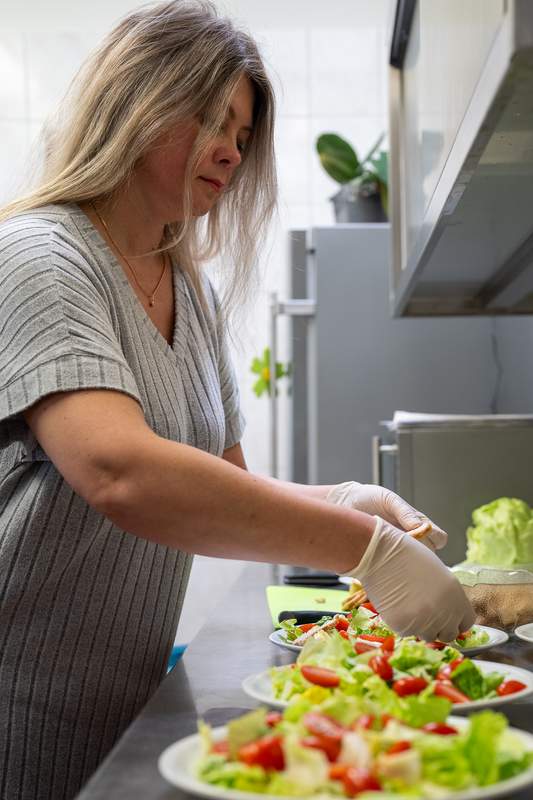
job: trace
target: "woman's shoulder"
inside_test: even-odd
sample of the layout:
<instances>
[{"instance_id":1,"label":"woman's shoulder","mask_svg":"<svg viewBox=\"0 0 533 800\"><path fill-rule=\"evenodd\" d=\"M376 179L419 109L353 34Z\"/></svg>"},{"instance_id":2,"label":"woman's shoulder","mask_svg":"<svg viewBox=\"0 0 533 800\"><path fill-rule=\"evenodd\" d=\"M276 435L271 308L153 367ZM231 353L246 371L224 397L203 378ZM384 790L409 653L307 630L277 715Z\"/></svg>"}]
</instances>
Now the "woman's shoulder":
<instances>
[{"instance_id":1,"label":"woman's shoulder","mask_svg":"<svg viewBox=\"0 0 533 800\"><path fill-rule=\"evenodd\" d=\"M0 268L15 262L19 264L39 261L43 267L54 259L72 255L83 258L84 262L91 253L83 229L83 212L76 204L51 204L20 212L0 222Z\"/></svg>"}]
</instances>

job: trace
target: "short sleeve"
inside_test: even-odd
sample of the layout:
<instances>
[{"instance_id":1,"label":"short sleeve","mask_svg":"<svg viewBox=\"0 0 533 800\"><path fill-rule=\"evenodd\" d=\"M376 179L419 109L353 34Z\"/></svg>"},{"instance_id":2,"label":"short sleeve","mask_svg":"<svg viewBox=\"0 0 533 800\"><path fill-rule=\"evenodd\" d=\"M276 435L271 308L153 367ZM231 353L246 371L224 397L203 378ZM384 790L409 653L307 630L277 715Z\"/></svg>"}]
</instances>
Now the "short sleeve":
<instances>
[{"instance_id":1,"label":"short sleeve","mask_svg":"<svg viewBox=\"0 0 533 800\"><path fill-rule=\"evenodd\" d=\"M213 300L216 325L218 353L218 366L221 396L225 415L225 436L224 449L228 449L241 441L245 426L245 420L240 407L240 394L230 353L227 332L227 324L222 311L218 297L213 287L209 284L210 290Z\"/></svg>"},{"instance_id":2,"label":"short sleeve","mask_svg":"<svg viewBox=\"0 0 533 800\"><path fill-rule=\"evenodd\" d=\"M112 323L112 310L88 256L55 227L40 225L22 226L15 217L10 229L3 226L0 241L9 243L3 250L0 265L0 419L5 419L23 411L48 394L81 389L112 389L124 392L141 402L135 379L125 359Z\"/></svg>"}]
</instances>

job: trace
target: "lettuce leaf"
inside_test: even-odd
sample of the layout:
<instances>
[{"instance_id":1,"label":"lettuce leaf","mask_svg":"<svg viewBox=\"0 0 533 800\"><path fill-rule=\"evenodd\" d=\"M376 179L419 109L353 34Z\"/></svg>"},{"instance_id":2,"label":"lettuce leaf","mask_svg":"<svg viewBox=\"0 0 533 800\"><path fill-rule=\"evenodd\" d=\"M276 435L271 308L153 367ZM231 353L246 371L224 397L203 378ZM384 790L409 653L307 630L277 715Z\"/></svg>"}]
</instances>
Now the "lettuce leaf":
<instances>
[{"instance_id":1,"label":"lettuce leaf","mask_svg":"<svg viewBox=\"0 0 533 800\"><path fill-rule=\"evenodd\" d=\"M499 740L507 725L507 720L503 714L490 711L483 711L470 715L470 725L464 747L464 753L470 764L470 768L475 777L478 784L482 786L489 785L499 780L499 768L497 756Z\"/></svg>"},{"instance_id":2,"label":"lettuce leaf","mask_svg":"<svg viewBox=\"0 0 533 800\"><path fill-rule=\"evenodd\" d=\"M476 700L486 697L502 682L503 676L497 673L493 673L485 675L474 662L469 659L464 659L454 670L451 677L454 685L471 699Z\"/></svg>"}]
</instances>

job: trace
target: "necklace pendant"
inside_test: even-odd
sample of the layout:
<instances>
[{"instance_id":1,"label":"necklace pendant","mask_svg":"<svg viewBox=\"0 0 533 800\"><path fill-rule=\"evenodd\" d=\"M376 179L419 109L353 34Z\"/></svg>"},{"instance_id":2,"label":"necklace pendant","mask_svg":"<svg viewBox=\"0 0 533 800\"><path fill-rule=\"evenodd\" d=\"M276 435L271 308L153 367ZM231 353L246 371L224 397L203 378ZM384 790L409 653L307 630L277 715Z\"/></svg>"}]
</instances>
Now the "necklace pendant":
<instances>
[{"instance_id":1,"label":"necklace pendant","mask_svg":"<svg viewBox=\"0 0 533 800\"><path fill-rule=\"evenodd\" d=\"M155 302L153 297L152 295L149 299L149 306L152 307L153 307Z\"/></svg>"}]
</instances>

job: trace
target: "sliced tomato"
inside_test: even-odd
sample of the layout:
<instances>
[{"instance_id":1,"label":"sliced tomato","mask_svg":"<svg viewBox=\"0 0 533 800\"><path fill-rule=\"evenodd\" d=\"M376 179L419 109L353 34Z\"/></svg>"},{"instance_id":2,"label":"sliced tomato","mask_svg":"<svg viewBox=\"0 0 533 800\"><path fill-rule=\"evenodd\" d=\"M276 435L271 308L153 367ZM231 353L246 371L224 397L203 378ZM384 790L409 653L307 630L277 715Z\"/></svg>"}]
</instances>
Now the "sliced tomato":
<instances>
[{"instance_id":1,"label":"sliced tomato","mask_svg":"<svg viewBox=\"0 0 533 800\"><path fill-rule=\"evenodd\" d=\"M519 681L513 679L509 679L511 680L504 681L497 687L496 691L499 696L504 696L515 693L522 690L526 688L525 684Z\"/></svg>"},{"instance_id":2,"label":"sliced tomato","mask_svg":"<svg viewBox=\"0 0 533 800\"><path fill-rule=\"evenodd\" d=\"M412 745L408 740L400 740L394 743L386 750L387 754L396 754L411 749Z\"/></svg>"},{"instance_id":3,"label":"sliced tomato","mask_svg":"<svg viewBox=\"0 0 533 800\"><path fill-rule=\"evenodd\" d=\"M302 633L305 633L312 629L312 628L316 626L316 623L304 623L297 626Z\"/></svg>"},{"instance_id":4,"label":"sliced tomato","mask_svg":"<svg viewBox=\"0 0 533 800\"><path fill-rule=\"evenodd\" d=\"M345 631L347 630L349 626L349 622L347 618L345 617L338 617L335 622L335 626L338 631Z\"/></svg>"},{"instance_id":5,"label":"sliced tomato","mask_svg":"<svg viewBox=\"0 0 533 800\"><path fill-rule=\"evenodd\" d=\"M422 726L422 729L427 732L436 734L441 735L450 735L458 733L457 729L451 726L444 723L434 722L430 722Z\"/></svg>"},{"instance_id":6,"label":"sliced tomato","mask_svg":"<svg viewBox=\"0 0 533 800\"><path fill-rule=\"evenodd\" d=\"M361 607L368 609L369 610L375 614L378 614L378 611L370 601L361 604Z\"/></svg>"},{"instance_id":7,"label":"sliced tomato","mask_svg":"<svg viewBox=\"0 0 533 800\"><path fill-rule=\"evenodd\" d=\"M282 738L278 736L267 735L240 748L238 752L238 759L249 765L257 765L262 767L267 770L273 770L280 771L284 769L284 758L282 746Z\"/></svg>"},{"instance_id":8,"label":"sliced tomato","mask_svg":"<svg viewBox=\"0 0 533 800\"><path fill-rule=\"evenodd\" d=\"M383 651L390 652L394 651L395 641L395 637L391 635L391 636L384 637L384 642L383 640L382 647Z\"/></svg>"},{"instance_id":9,"label":"sliced tomato","mask_svg":"<svg viewBox=\"0 0 533 800\"><path fill-rule=\"evenodd\" d=\"M339 685L340 679L337 673L333 670L321 667L308 665L301 665L301 673L305 679L314 684L324 687L335 687Z\"/></svg>"},{"instance_id":10,"label":"sliced tomato","mask_svg":"<svg viewBox=\"0 0 533 800\"><path fill-rule=\"evenodd\" d=\"M390 681L393 677L393 669L386 656L381 654L371 657L368 663L371 669L381 678L385 681Z\"/></svg>"},{"instance_id":11,"label":"sliced tomato","mask_svg":"<svg viewBox=\"0 0 533 800\"><path fill-rule=\"evenodd\" d=\"M462 641L466 639L469 634L469 632L465 632L458 634L459 635L455 638L459 641Z\"/></svg>"},{"instance_id":12,"label":"sliced tomato","mask_svg":"<svg viewBox=\"0 0 533 800\"><path fill-rule=\"evenodd\" d=\"M446 646L446 644L442 642L438 641L434 641L432 642L428 642L427 645L429 648L437 650L443 650Z\"/></svg>"},{"instance_id":13,"label":"sliced tomato","mask_svg":"<svg viewBox=\"0 0 533 800\"><path fill-rule=\"evenodd\" d=\"M377 779L372 773L365 769L352 766L346 770L343 778L343 782L346 794L351 797L354 797L358 794L367 791L381 791L381 785Z\"/></svg>"},{"instance_id":14,"label":"sliced tomato","mask_svg":"<svg viewBox=\"0 0 533 800\"><path fill-rule=\"evenodd\" d=\"M401 678L394 682L392 688L401 697L413 694L419 694L428 684L424 678L412 676Z\"/></svg>"},{"instance_id":15,"label":"sliced tomato","mask_svg":"<svg viewBox=\"0 0 533 800\"><path fill-rule=\"evenodd\" d=\"M213 744L212 751L214 753L226 755L229 755L229 742L226 740L221 740Z\"/></svg>"},{"instance_id":16,"label":"sliced tomato","mask_svg":"<svg viewBox=\"0 0 533 800\"><path fill-rule=\"evenodd\" d=\"M349 640L349 635L346 630L339 630L339 633L341 637L347 640Z\"/></svg>"},{"instance_id":17,"label":"sliced tomato","mask_svg":"<svg viewBox=\"0 0 533 800\"><path fill-rule=\"evenodd\" d=\"M458 689L450 682L442 680L436 680L434 691L435 695L447 698L453 703L456 704L467 702L471 699Z\"/></svg>"},{"instance_id":18,"label":"sliced tomato","mask_svg":"<svg viewBox=\"0 0 533 800\"><path fill-rule=\"evenodd\" d=\"M276 711L271 711L266 713L266 723L269 727L273 727L279 723L283 718L283 713Z\"/></svg>"}]
</instances>

